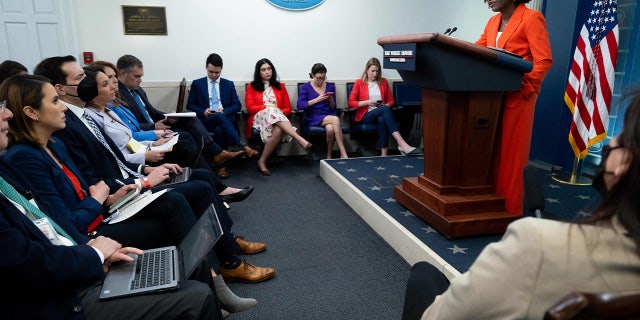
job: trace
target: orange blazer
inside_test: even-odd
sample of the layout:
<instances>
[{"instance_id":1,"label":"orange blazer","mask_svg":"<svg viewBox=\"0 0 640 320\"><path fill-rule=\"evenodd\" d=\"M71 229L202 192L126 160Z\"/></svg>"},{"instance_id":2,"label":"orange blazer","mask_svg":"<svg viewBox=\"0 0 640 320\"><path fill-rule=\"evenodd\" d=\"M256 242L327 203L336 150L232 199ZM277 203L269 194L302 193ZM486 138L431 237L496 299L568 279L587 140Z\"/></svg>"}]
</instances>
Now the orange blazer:
<instances>
[{"instance_id":1,"label":"orange blazer","mask_svg":"<svg viewBox=\"0 0 640 320\"><path fill-rule=\"evenodd\" d=\"M368 85L362 79L358 79L354 84L350 95L348 99L348 104L349 108L356 108L355 121L360 122L363 117L366 113L368 109L368 106L357 106L359 101L369 100ZM383 100L385 105L392 107L394 106L395 102L388 83L386 78L382 78L381 82L378 86L380 91L382 100Z\"/></svg>"},{"instance_id":2,"label":"orange blazer","mask_svg":"<svg viewBox=\"0 0 640 320\"><path fill-rule=\"evenodd\" d=\"M248 84L246 89L245 98L245 104L249 117L246 122L245 131L246 137L251 137L252 126L255 114L264 109L265 107L263 100L263 92L253 89L252 85ZM282 89L278 89L272 86L277 105L287 117L291 114L292 109L290 99L284 83L280 83Z\"/></svg>"},{"instance_id":3,"label":"orange blazer","mask_svg":"<svg viewBox=\"0 0 640 320\"><path fill-rule=\"evenodd\" d=\"M497 44L496 39L502 18L501 13L495 15L489 19L481 36L476 42L477 45L499 47L514 53L533 63L533 67L532 71L524 75L520 91L526 99L533 93L539 93L541 88L542 82L545 76L551 67L552 63L552 55L546 28L546 23L542 13L536 10L529 9L523 4L519 4L515 10L512 16L499 39Z\"/></svg>"}]
</instances>

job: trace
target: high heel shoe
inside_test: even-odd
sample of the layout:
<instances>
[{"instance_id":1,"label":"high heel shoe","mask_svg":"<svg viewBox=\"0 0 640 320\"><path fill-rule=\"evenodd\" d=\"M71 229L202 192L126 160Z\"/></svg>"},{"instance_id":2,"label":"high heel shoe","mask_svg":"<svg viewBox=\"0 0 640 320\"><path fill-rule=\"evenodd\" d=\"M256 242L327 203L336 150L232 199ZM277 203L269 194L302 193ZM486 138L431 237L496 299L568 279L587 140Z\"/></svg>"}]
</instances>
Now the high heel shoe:
<instances>
[{"instance_id":1,"label":"high heel shoe","mask_svg":"<svg viewBox=\"0 0 640 320\"><path fill-rule=\"evenodd\" d=\"M265 176L270 176L270 171L268 169L264 169L264 170L258 165L257 164L257 168L260 173L261 174Z\"/></svg>"},{"instance_id":2,"label":"high heel shoe","mask_svg":"<svg viewBox=\"0 0 640 320\"><path fill-rule=\"evenodd\" d=\"M400 147L398 147L398 149L402 155L413 156L423 156L423 152L422 150L418 148L414 148L410 150L404 150Z\"/></svg>"}]
</instances>

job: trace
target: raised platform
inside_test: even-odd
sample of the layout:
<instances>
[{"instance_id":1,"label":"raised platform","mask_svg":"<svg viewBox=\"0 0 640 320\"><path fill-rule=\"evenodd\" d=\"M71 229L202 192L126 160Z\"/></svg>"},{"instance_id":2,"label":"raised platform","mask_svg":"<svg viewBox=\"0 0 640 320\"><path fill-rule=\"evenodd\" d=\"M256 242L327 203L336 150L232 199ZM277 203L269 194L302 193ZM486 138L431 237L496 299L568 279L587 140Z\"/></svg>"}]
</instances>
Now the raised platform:
<instances>
[{"instance_id":1,"label":"raised platform","mask_svg":"<svg viewBox=\"0 0 640 320\"><path fill-rule=\"evenodd\" d=\"M403 178L419 176L423 171L423 159L418 157L390 156L386 157L370 157L346 159L324 160L320 161L320 177L397 252L410 264L420 261L427 261L440 268L450 280L466 271L487 244L500 240L501 235L493 235L448 239L396 201L393 189L402 184ZM562 185L554 183L551 178L553 173L541 170L541 180L544 186L549 214L546 218L570 220L584 218L590 215L588 208L593 207L597 196L593 188ZM558 211L563 214L551 214Z\"/></svg>"}]
</instances>

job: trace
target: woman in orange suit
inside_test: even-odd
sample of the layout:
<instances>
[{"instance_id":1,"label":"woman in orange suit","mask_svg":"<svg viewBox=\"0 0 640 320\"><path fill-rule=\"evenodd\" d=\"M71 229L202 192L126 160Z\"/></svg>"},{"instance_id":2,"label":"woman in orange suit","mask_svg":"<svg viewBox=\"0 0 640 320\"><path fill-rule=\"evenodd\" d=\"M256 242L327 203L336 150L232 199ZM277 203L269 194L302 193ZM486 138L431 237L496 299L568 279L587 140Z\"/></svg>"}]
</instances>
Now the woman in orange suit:
<instances>
[{"instance_id":1,"label":"woman in orange suit","mask_svg":"<svg viewBox=\"0 0 640 320\"><path fill-rule=\"evenodd\" d=\"M535 104L540 91L543 80L552 65L552 58L545 19L539 11L528 9L524 4L531 0L484 0L492 11L499 13L490 18L482 34L475 44L501 48L514 53L533 63L533 68L531 72L524 74L520 91L510 92L506 94L503 100L500 141L497 145L499 154L496 182L496 193L506 198L506 211L516 215L521 215L523 211L524 185L523 180L523 170L529 159Z\"/></svg>"}]
</instances>

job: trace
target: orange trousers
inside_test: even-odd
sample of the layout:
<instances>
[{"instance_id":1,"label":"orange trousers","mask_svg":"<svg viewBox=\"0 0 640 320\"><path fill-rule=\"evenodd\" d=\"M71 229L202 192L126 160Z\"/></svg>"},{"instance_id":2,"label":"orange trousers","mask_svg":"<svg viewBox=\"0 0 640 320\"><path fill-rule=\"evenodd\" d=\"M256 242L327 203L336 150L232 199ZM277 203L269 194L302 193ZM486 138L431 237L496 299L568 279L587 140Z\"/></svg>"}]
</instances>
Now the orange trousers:
<instances>
[{"instance_id":1,"label":"orange trousers","mask_svg":"<svg viewBox=\"0 0 640 320\"><path fill-rule=\"evenodd\" d=\"M523 211L524 193L523 170L529 160L535 106L538 95L536 92L525 99L519 91L512 93L505 97L503 104L500 139L499 143L496 184L496 193L506 199L506 211L515 215L522 215Z\"/></svg>"}]
</instances>

